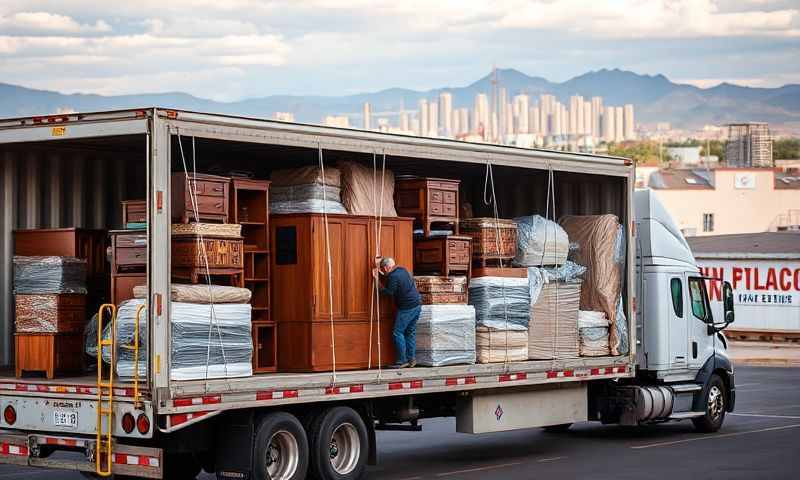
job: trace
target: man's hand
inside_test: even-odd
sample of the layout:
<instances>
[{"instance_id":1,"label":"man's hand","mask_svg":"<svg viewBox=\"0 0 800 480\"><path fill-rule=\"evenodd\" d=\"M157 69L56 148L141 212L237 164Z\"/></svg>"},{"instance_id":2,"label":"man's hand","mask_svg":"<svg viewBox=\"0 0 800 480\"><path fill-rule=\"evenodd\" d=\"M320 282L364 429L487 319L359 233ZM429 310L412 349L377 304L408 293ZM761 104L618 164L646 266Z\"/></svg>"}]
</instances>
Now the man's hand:
<instances>
[{"instance_id":1,"label":"man's hand","mask_svg":"<svg viewBox=\"0 0 800 480\"><path fill-rule=\"evenodd\" d=\"M379 278L379 270L378 268L374 268L373 270L372 268L372 274L374 279L378 280Z\"/></svg>"}]
</instances>

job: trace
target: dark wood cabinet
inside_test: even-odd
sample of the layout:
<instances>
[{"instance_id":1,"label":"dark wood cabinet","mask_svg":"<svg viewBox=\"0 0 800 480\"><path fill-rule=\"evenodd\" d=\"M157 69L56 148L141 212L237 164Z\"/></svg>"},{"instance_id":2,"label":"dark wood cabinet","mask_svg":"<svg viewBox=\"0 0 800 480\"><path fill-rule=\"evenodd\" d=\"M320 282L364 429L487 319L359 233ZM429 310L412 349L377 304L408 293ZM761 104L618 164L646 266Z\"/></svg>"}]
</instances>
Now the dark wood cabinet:
<instances>
[{"instance_id":1,"label":"dark wood cabinet","mask_svg":"<svg viewBox=\"0 0 800 480\"><path fill-rule=\"evenodd\" d=\"M147 223L147 217L146 200L126 200L121 202L122 208L123 228L132 228L137 224L143 224Z\"/></svg>"},{"instance_id":2,"label":"dark wood cabinet","mask_svg":"<svg viewBox=\"0 0 800 480\"><path fill-rule=\"evenodd\" d=\"M465 236L449 236L418 240L414 241L414 275L438 275L447 276L458 274L469 277L472 263L471 258L472 238Z\"/></svg>"},{"instance_id":3,"label":"dark wood cabinet","mask_svg":"<svg viewBox=\"0 0 800 480\"><path fill-rule=\"evenodd\" d=\"M52 333L35 334L27 333L17 333L15 337L15 365L17 378L21 378L24 372L44 372L47 379L53 379L56 373L76 372L82 369L83 361L83 349L84 345L82 333L68 333L64 334Z\"/></svg>"},{"instance_id":4,"label":"dark wood cabinet","mask_svg":"<svg viewBox=\"0 0 800 480\"><path fill-rule=\"evenodd\" d=\"M191 174L187 177L183 172L172 174L171 184L172 190L172 219L184 223L194 222L196 218L201 222L211 222L228 223L229 217L229 192L230 178L203 174ZM193 187L195 192L195 199L190 195Z\"/></svg>"},{"instance_id":5,"label":"dark wood cabinet","mask_svg":"<svg viewBox=\"0 0 800 480\"><path fill-rule=\"evenodd\" d=\"M458 234L459 214L459 181L450 179L411 177L413 178L397 178L395 186L395 205L398 215L415 218L415 226L421 227L425 238L429 237L433 224L452 229L453 233Z\"/></svg>"},{"instance_id":6,"label":"dark wood cabinet","mask_svg":"<svg viewBox=\"0 0 800 480\"><path fill-rule=\"evenodd\" d=\"M146 285L147 281L146 271L147 263L147 233L143 230L117 230L109 232L111 239L111 295L113 304L118 305L125 300L133 298L133 287L140 285Z\"/></svg>"},{"instance_id":7,"label":"dark wood cabinet","mask_svg":"<svg viewBox=\"0 0 800 480\"><path fill-rule=\"evenodd\" d=\"M328 371L333 367L330 343L332 309L336 346L336 369L366 368L370 363L370 310L374 296L372 270L375 266L376 220L370 216L328 215L327 241L323 214L272 215L270 222L271 243L273 247L272 273L275 280L272 284L272 317L278 324L278 364L281 371ZM383 218L380 234L382 256L392 256L400 266L412 271L412 218ZM391 298L382 297L380 301L381 337L391 330L394 310ZM390 331L381 349L382 358L375 357L372 366L389 363L394 359ZM373 309L372 344L377 345L378 315ZM331 279L328 274L328 249L330 253ZM373 347L372 353L377 356L377 349Z\"/></svg>"}]
</instances>

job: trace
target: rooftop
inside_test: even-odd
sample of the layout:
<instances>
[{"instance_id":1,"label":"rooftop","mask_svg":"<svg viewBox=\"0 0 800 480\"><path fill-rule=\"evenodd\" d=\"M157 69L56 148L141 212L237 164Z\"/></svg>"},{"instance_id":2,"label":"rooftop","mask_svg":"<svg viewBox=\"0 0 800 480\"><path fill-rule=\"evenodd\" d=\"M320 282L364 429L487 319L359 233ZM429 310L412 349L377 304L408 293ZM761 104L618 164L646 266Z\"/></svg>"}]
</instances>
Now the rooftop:
<instances>
[{"instance_id":1,"label":"rooftop","mask_svg":"<svg viewBox=\"0 0 800 480\"><path fill-rule=\"evenodd\" d=\"M800 258L800 232L762 232L754 233L706 236L695 236L686 238L695 256L702 258L710 255L722 257L732 254L737 257L749 257L754 258L764 256L780 256L794 258Z\"/></svg>"},{"instance_id":2,"label":"rooftop","mask_svg":"<svg viewBox=\"0 0 800 480\"><path fill-rule=\"evenodd\" d=\"M651 174L649 178L649 187L655 189L690 190L712 190L714 187L706 171L700 172L700 171L685 169L662 169Z\"/></svg>"}]
</instances>

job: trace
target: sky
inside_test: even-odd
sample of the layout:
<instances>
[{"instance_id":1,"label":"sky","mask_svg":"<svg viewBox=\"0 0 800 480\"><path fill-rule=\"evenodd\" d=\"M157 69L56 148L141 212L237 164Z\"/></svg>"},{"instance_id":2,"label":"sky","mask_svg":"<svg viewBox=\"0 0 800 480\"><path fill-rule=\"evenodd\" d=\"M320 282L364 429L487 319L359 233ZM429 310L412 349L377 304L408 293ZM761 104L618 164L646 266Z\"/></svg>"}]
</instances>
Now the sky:
<instances>
[{"instance_id":1,"label":"sky","mask_svg":"<svg viewBox=\"0 0 800 480\"><path fill-rule=\"evenodd\" d=\"M399 87L421 90L466 85L487 74L494 64L558 82L600 68L621 68L643 74L663 74L674 81L706 87L725 81L744 85L771 87L800 82L800 0L481 0L25 0L0 0L0 82L70 93L120 94L181 91L222 102L277 94L343 95Z\"/></svg>"}]
</instances>

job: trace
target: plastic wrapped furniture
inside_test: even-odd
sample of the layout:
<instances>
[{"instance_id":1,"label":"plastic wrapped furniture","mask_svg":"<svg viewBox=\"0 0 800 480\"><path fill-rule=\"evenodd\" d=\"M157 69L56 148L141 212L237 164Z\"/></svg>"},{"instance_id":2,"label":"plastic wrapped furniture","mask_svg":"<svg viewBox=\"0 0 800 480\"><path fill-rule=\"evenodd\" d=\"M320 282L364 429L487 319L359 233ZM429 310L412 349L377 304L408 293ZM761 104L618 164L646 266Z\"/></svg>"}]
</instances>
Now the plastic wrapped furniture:
<instances>
[{"instance_id":1,"label":"plastic wrapped furniture","mask_svg":"<svg viewBox=\"0 0 800 480\"><path fill-rule=\"evenodd\" d=\"M317 166L307 166L298 168L273 170L270 176L272 188L278 187L317 184L340 188L341 186L341 174L340 170L334 167L325 167L324 183L321 169Z\"/></svg>"},{"instance_id":2,"label":"plastic wrapped furniture","mask_svg":"<svg viewBox=\"0 0 800 480\"><path fill-rule=\"evenodd\" d=\"M610 351L608 338L609 334L609 322L604 312L592 311L586 311L580 310L578 318L578 322L580 341L580 356L606 356L610 355Z\"/></svg>"},{"instance_id":3,"label":"plastic wrapped furniture","mask_svg":"<svg viewBox=\"0 0 800 480\"><path fill-rule=\"evenodd\" d=\"M87 260L71 257L49 256L14 256L13 262L14 272L14 294L39 294L52 293L87 294L86 282L87 276Z\"/></svg>"},{"instance_id":4,"label":"plastic wrapped furniture","mask_svg":"<svg viewBox=\"0 0 800 480\"><path fill-rule=\"evenodd\" d=\"M249 289L229 286L194 284L170 284L170 295L171 301L175 302L205 304L213 303L217 304L222 303L239 303L244 304L250 302L252 293ZM141 285L133 288L134 297L138 299L143 299L147 297L147 286Z\"/></svg>"},{"instance_id":5,"label":"plastic wrapped furniture","mask_svg":"<svg viewBox=\"0 0 800 480\"><path fill-rule=\"evenodd\" d=\"M514 362L527 360L528 354L528 331L517 326L516 329L511 329L501 330L485 327L477 327L476 332L476 362L481 363Z\"/></svg>"},{"instance_id":6,"label":"plastic wrapped furniture","mask_svg":"<svg viewBox=\"0 0 800 480\"><path fill-rule=\"evenodd\" d=\"M578 316L581 286L580 281L566 283L558 281L551 281L542 285L538 296L531 309L531 318L528 347L528 359L558 359L577 358L579 354L578 343Z\"/></svg>"},{"instance_id":7,"label":"plastic wrapped furniture","mask_svg":"<svg viewBox=\"0 0 800 480\"><path fill-rule=\"evenodd\" d=\"M170 376L172 380L188 380L252 376L251 306L247 304L199 304L171 302L171 367ZM138 366L134 361L134 330L136 309L145 302L139 298L122 302L117 311L117 355L115 369L118 376L123 379L132 378L136 367L140 376L146 376L148 353L146 312L142 312L139 328L139 339L140 345ZM112 327L108 323L103 334L104 338L110 338ZM110 362L110 351L104 348L102 355L105 362Z\"/></svg>"},{"instance_id":8,"label":"plastic wrapped furniture","mask_svg":"<svg viewBox=\"0 0 800 480\"><path fill-rule=\"evenodd\" d=\"M581 296L580 309L585 310L601 311L605 313L611 324L609 339L611 354L615 356L626 354L628 350L628 334L627 323L619 313L623 309L619 305L625 258L625 241L624 230L615 215L608 214L593 216L568 216L561 219L561 224L577 247L571 253L571 259L578 263L587 267Z\"/></svg>"},{"instance_id":9,"label":"plastic wrapped furniture","mask_svg":"<svg viewBox=\"0 0 800 480\"><path fill-rule=\"evenodd\" d=\"M476 332L475 313L474 307L467 305L423 305L417 325L416 337L417 347L417 364L424 366L439 366L475 363L476 357L475 336Z\"/></svg>"},{"instance_id":10,"label":"plastic wrapped furniture","mask_svg":"<svg viewBox=\"0 0 800 480\"><path fill-rule=\"evenodd\" d=\"M347 210L341 202L341 187L318 184L303 184L286 186L272 187L270 191L270 213L276 214L287 213L323 213L323 206L328 213L347 213Z\"/></svg>"},{"instance_id":11,"label":"plastic wrapped furniture","mask_svg":"<svg viewBox=\"0 0 800 480\"><path fill-rule=\"evenodd\" d=\"M373 172L373 170L355 162L341 161L336 164L341 172L342 194L342 202L349 213L353 215L381 215L385 217L396 217L397 213L394 204L394 193L395 183L394 174L389 170Z\"/></svg>"},{"instance_id":12,"label":"plastic wrapped furniture","mask_svg":"<svg viewBox=\"0 0 800 480\"><path fill-rule=\"evenodd\" d=\"M567 259L569 248L569 238L564 229L556 223L538 215L514 218L517 228L517 247L515 263L521 266L563 265Z\"/></svg>"},{"instance_id":13,"label":"plastic wrapped furniture","mask_svg":"<svg viewBox=\"0 0 800 480\"><path fill-rule=\"evenodd\" d=\"M15 299L15 332L20 333L79 333L83 331L87 320L86 311L86 296L81 294L16 294Z\"/></svg>"},{"instance_id":14,"label":"plastic wrapped furniture","mask_svg":"<svg viewBox=\"0 0 800 480\"><path fill-rule=\"evenodd\" d=\"M474 306L476 311L477 325L502 330L516 326L527 331L530 315L530 301L529 284L527 278L496 277L488 276L484 277L473 278L469 285L469 304Z\"/></svg>"},{"instance_id":15,"label":"plastic wrapped furniture","mask_svg":"<svg viewBox=\"0 0 800 480\"><path fill-rule=\"evenodd\" d=\"M348 214L347 210L341 202L329 199L325 201L317 199L309 199L311 200L284 202L274 202L270 204L270 214L316 213L341 214Z\"/></svg>"}]
</instances>

